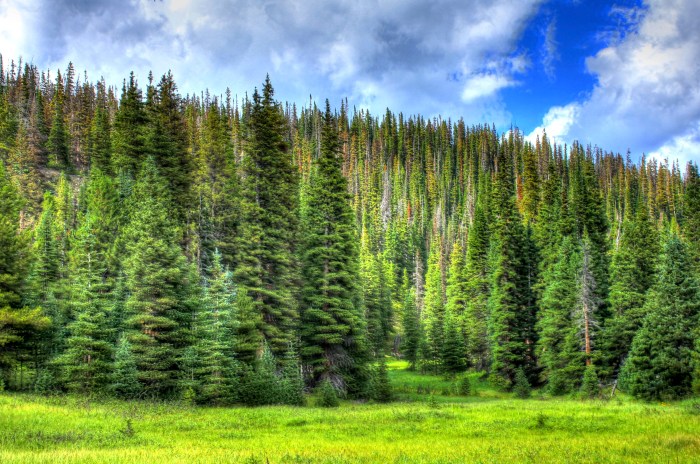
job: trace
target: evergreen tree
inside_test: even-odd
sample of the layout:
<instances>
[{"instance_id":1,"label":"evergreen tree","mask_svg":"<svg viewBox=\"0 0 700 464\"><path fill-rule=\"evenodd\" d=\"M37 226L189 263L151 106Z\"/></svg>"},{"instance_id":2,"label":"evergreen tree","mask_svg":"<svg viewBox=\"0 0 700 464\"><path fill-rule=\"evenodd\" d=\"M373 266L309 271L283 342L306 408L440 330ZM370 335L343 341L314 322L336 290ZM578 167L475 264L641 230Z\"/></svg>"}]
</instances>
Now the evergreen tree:
<instances>
[{"instance_id":1,"label":"evergreen tree","mask_svg":"<svg viewBox=\"0 0 700 464\"><path fill-rule=\"evenodd\" d=\"M528 247L526 235L515 202L512 161L509 154L503 151L498 154L496 176L492 198L492 209L493 217L491 246L490 250L491 292L488 302L491 363L490 370L492 375L509 384L515 381L516 370L522 369L529 378L535 373L534 364L533 347L536 341L534 332L535 314L532 306L530 282L528 278Z\"/></svg>"},{"instance_id":2,"label":"evergreen tree","mask_svg":"<svg viewBox=\"0 0 700 464\"><path fill-rule=\"evenodd\" d=\"M235 330L234 343L235 358L249 366L253 366L262 352L264 341L262 329L263 325L261 314L256 309L252 300L244 288L237 288L235 304L235 312L237 315L237 326Z\"/></svg>"},{"instance_id":3,"label":"evergreen tree","mask_svg":"<svg viewBox=\"0 0 700 464\"><path fill-rule=\"evenodd\" d=\"M446 316L445 331L445 341L447 349L448 339L452 349L461 350L455 352L456 357L461 358L460 365L465 364L466 356L466 334L468 330L465 323L469 291L464 251L458 240L454 245L450 257L450 266L447 279L445 312ZM448 333L448 318L450 323L453 334Z\"/></svg>"},{"instance_id":4,"label":"evergreen tree","mask_svg":"<svg viewBox=\"0 0 700 464\"><path fill-rule=\"evenodd\" d=\"M488 332L488 298L490 289L488 267L489 241L490 236L485 209L482 203L487 200L483 199L476 206L473 222L469 231L468 246L466 258L466 296L467 300L463 327L465 331L466 347L468 364L479 370L486 370L490 364L490 358ZM485 192L480 195L486 196Z\"/></svg>"},{"instance_id":5,"label":"evergreen tree","mask_svg":"<svg viewBox=\"0 0 700 464\"><path fill-rule=\"evenodd\" d=\"M574 326L574 309L579 305L580 291L579 273L581 268L581 250L576 240L569 235L563 238L559 251L557 262L543 275L544 287L541 299L539 317L537 324L538 334L538 343L537 348L540 366L542 367L542 380L547 381L551 392L557 394L572 390L578 381L578 372L569 372L568 368L574 361L571 356L579 357L580 347L578 340L578 328Z\"/></svg>"},{"instance_id":6,"label":"evergreen tree","mask_svg":"<svg viewBox=\"0 0 700 464\"><path fill-rule=\"evenodd\" d=\"M49 155L49 165L59 169L67 169L70 165L69 135L65 125L64 104L65 97L62 77L59 70L56 86L56 91L52 102L53 114L50 130L47 143L47 148Z\"/></svg>"},{"instance_id":7,"label":"evergreen tree","mask_svg":"<svg viewBox=\"0 0 700 464\"><path fill-rule=\"evenodd\" d=\"M687 248L677 237L672 236L665 245L658 273L658 280L647 299L645 310L647 314L641 328L634 337L629 355L622 367L620 375L622 388L637 397L648 400L673 399L685 397L691 393L693 369L693 353L695 349L695 332L700 311L700 284L691 270L692 266L688 254Z\"/></svg>"},{"instance_id":8,"label":"evergreen tree","mask_svg":"<svg viewBox=\"0 0 700 464\"><path fill-rule=\"evenodd\" d=\"M416 304L416 298L415 289L411 288L406 294L405 298L403 320L404 341L401 348L403 357L409 362L409 369L415 369L418 359L419 349L421 345L421 326Z\"/></svg>"},{"instance_id":9,"label":"evergreen tree","mask_svg":"<svg viewBox=\"0 0 700 464\"><path fill-rule=\"evenodd\" d=\"M19 231L19 219L22 202L16 190L7 177L3 163L0 162L0 225L0 370L11 368L28 360L34 350L39 335L49 327L50 320L42 314L41 309L30 309L22 306L22 299L28 268L29 249L26 234Z\"/></svg>"},{"instance_id":10,"label":"evergreen tree","mask_svg":"<svg viewBox=\"0 0 700 464\"><path fill-rule=\"evenodd\" d=\"M144 163L132 195L130 208L131 220L123 233L128 255L124 264L129 292L129 297L126 304L128 335L139 372L139 379L143 386L146 394L167 395L174 393L178 373L177 358L188 341L187 331L190 325L190 316L185 304L189 282L185 258L178 245L178 229L172 221L171 208L167 187L157 171L154 161L149 158Z\"/></svg>"},{"instance_id":11,"label":"evergreen tree","mask_svg":"<svg viewBox=\"0 0 700 464\"><path fill-rule=\"evenodd\" d=\"M442 270L442 248L438 241L432 245L428 263L424 307L422 315L422 321L424 329L425 339L421 356L426 365L435 372L439 370L443 352L444 338L444 323L445 315Z\"/></svg>"},{"instance_id":12,"label":"evergreen tree","mask_svg":"<svg viewBox=\"0 0 700 464\"><path fill-rule=\"evenodd\" d=\"M142 95L133 72L129 76L128 85L125 81L122 91L119 108L115 116L112 134L112 143L113 151L112 162L114 171L123 173L132 176L136 175L144 160L144 130L146 122L146 114L143 107Z\"/></svg>"},{"instance_id":13,"label":"evergreen tree","mask_svg":"<svg viewBox=\"0 0 700 464\"><path fill-rule=\"evenodd\" d=\"M580 391L582 396L585 398L591 399L597 397L600 389L599 382L595 366L593 364L589 364L585 369L582 382Z\"/></svg>"},{"instance_id":14,"label":"evergreen tree","mask_svg":"<svg viewBox=\"0 0 700 464\"><path fill-rule=\"evenodd\" d=\"M111 388L113 392L118 398L127 399L133 399L138 397L142 390L141 384L138 379L138 372L135 358L131 350L131 346L126 337L122 336L119 340L115 355L114 365Z\"/></svg>"},{"instance_id":15,"label":"evergreen tree","mask_svg":"<svg viewBox=\"0 0 700 464\"><path fill-rule=\"evenodd\" d=\"M210 404L224 404L231 403L235 398L235 382L237 375L234 357L235 348L233 336L237 327L234 300L233 302L234 290L230 273L223 267L221 255L215 251L212 262L208 284L204 289L203 305L195 323L194 333L196 341L194 347L198 361L195 370L195 378L201 386L198 401Z\"/></svg>"},{"instance_id":16,"label":"evergreen tree","mask_svg":"<svg viewBox=\"0 0 700 464\"><path fill-rule=\"evenodd\" d=\"M688 244L689 248L696 272L700 272L700 176L698 173L698 168L696 164L689 163L687 167L686 176L686 185L684 198L683 219L683 234Z\"/></svg>"},{"instance_id":17,"label":"evergreen tree","mask_svg":"<svg viewBox=\"0 0 700 464\"><path fill-rule=\"evenodd\" d=\"M330 378L333 384L342 388L345 383L344 377L350 375L366 359L361 308L357 308L358 292L357 286L359 275L355 217L350 207L346 179L342 176L338 137L328 101L327 100L321 139L320 157L316 160L302 209L302 227L304 234L302 245L302 273L304 280L300 331L302 343L301 353L304 361L310 368L314 382L321 378Z\"/></svg>"},{"instance_id":18,"label":"evergreen tree","mask_svg":"<svg viewBox=\"0 0 700 464\"><path fill-rule=\"evenodd\" d=\"M284 120L273 97L273 89L268 77L264 83L262 95L255 91L247 123L248 135L242 167L241 200L241 224L239 248L239 261L234 275L237 283L244 288L252 299L254 307L263 317L262 331L273 352L283 353L293 336L298 315L293 291L295 279L294 272L294 256L297 237L297 175L287 152L287 144L284 138Z\"/></svg>"},{"instance_id":19,"label":"evergreen tree","mask_svg":"<svg viewBox=\"0 0 700 464\"><path fill-rule=\"evenodd\" d=\"M657 257L659 253L659 240L645 210L640 208L633 220L624 221L618 246L613 255L611 269L610 309L612 317L606 321L601 336L601 353L605 368L602 373L607 377L616 375L622 362L629 352L634 336L641 326L644 318L644 306L647 292L654 283L656 272Z\"/></svg>"}]
</instances>

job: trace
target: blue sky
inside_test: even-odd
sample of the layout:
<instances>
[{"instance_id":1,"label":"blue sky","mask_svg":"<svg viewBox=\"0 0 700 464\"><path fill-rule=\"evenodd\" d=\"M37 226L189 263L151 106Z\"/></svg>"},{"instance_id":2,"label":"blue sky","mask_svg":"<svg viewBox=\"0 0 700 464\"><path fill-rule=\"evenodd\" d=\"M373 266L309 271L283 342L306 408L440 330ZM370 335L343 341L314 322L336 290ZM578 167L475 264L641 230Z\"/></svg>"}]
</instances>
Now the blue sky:
<instances>
[{"instance_id":1,"label":"blue sky","mask_svg":"<svg viewBox=\"0 0 700 464\"><path fill-rule=\"evenodd\" d=\"M95 80L103 75L108 83L119 85L132 69L143 83L150 69L158 76L171 68L182 93L199 92L206 88L218 95L228 87L237 95L251 91L269 72L279 99L306 105L310 95L318 101L328 97L335 106L346 97L351 106L366 108L379 115L388 107L398 113L463 118L469 123L493 122L502 131L515 124L532 139L543 131L559 142L583 141L623 154L629 149L635 161L643 153L660 158L700 161L700 3L696 0L621 0L610 2L594 0L373 0L293 0L162 0L0 0L0 50L6 61L21 56L43 69L64 69L69 60Z\"/></svg>"}]
</instances>

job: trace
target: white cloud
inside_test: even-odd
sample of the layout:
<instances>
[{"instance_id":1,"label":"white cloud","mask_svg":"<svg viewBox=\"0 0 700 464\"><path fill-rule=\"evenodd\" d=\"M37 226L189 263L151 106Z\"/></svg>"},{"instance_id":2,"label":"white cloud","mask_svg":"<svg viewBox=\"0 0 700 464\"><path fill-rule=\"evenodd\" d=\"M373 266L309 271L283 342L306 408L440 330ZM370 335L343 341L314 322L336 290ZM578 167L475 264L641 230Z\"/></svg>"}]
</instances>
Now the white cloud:
<instances>
[{"instance_id":1,"label":"white cloud","mask_svg":"<svg viewBox=\"0 0 700 464\"><path fill-rule=\"evenodd\" d=\"M517 51L517 43L526 25L544 0L404 0L376 1L271 0L261 3L241 0L172 0L163 2L147 0L21 0L30 2L39 15L37 27L25 28L27 40L8 54L30 56L39 67L64 68L69 60L95 78L104 75L108 82L118 84L132 68L142 81L151 69L157 77L171 68L182 92L198 92L208 86L215 94L229 86L239 94L259 84L269 71L279 98L304 103L312 91L317 97L350 98L350 103L370 107L374 113L382 113L386 107L412 114L464 115L468 120L483 120L487 115L507 125L510 118L498 95L500 90L517 82L518 76L529 67L529 60Z\"/></svg>"},{"instance_id":2,"label":"white cloud","mask_svg":"<svg viewBox=\"0 0 700 464\"><path fill-rule=\"evenodd\" d=\"M586 98L563 106L550 109L542 123L548 134L556 132L563 141L578 140L597 144L603 148L624 153L628 148L636 155L653 152L681 156L698 156L698 124L700 117L700 4L695 0L646 0L643 10L626 11L626 24L632 24L632 29L612 37L610 44L586 60L587 69L597 78L597 83Z\"/></svg>"},{"instance_id":3,"label":"white cloud","mask_svg":"<svg viewBox=\"0 0 700 464\"><path fill-rule=\"evenodd\" d=\"M567 137L579 115L581 108L579 104L574 103L564 106L552 107L543 118L543 125L536 128L527 136L528 140L533 141L538 137L542 138L543 133L546 132L549 140L559 143L568 143L569 141Z\"/></svg>"},{"instance_id":4,"label":"white cloud","mask_svg":"<svg viewBox=\"0 0 700 464\"><path fill-rule=\"evenodd\" d=\"M553 80L555 76L555 64L559 59L558 44L556 40L556 20L552 19L549 23L544 33L544 41L542 49L542 56L541 60L545 73L550 80Z\"/></svg>"},{"instance_id":5,"label":"white cloud","mask_svg":"<svg viewBox=\"0 0 700 464\"><path fill-rule=\"evenodd\" d=\"M461 96L463 101L470 103L482 98L488 98L503 88L514 85L514 81L504 75L492 74L481 74L470 77L466 82Z\"/></svg>"}]
</instances>

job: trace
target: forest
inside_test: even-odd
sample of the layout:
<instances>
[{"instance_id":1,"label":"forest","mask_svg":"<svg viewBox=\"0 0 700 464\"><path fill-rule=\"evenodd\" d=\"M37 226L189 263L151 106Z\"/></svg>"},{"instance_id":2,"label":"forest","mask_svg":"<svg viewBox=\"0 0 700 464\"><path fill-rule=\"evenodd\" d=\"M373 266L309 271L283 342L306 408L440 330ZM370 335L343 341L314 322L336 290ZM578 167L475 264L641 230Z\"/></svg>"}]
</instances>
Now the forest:
<instances>
[{"instance_id":1,"label":"forest","mask_svg":"<svg viewBox=\"0 0 700 464\"><path fill-rule=\"evenodd\" d=\"M594 397L607 388L644 400L677 400L700 394L700 180L697 165L609 152L596 146L554 144L546 135L530 141L515 127L499 134L493 126L397 113L374 115L341 101L339 108L310 101L302 108L277 100L269 77L250 94L181 95L171 73L139 83L133 73L118 86L77 73L72 63L56 74L22 61L0 64L0 390L137 399L181 400L196 405L303 405L306 392L317 391L331 404L336 397L383 402L392 398L385 360L397 358L418 372L451 376L470 372L502 391L522 392L535 387L553 396L575 394Z\"/></svg>"}]
</instances>

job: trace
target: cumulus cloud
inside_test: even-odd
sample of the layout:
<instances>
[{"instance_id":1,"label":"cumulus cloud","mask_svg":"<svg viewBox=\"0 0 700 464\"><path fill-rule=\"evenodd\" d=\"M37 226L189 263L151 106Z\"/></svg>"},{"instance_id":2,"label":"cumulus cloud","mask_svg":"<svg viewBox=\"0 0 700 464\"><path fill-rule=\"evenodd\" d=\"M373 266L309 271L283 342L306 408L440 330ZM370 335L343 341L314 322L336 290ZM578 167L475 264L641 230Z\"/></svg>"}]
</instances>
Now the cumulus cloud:
<instances>
[{"instance_id":1,"label":"cumulus cloud","mask_svg":"<svg viewBox=\"0 0 700 464\"><path fill-rule=\"evenodd\" d=\"M594 143L604 148L624 153L628 148L638 155L651 152L674 158L698 153L698 122L700 118L700 3L694 0L646 0L642 9L624 11L631 26L625 33L611 36L609 45L586 60L586 67L597 79L597 83L585 99L550 109L544 117L542 125L532 132L531 137L545 129L549 133L555 133L563 141L577 140Z\"/></svg>"},{"instance_id":2,"label":"cumulus cloud","mask_svg":"<svg viewBox=\"0 0 700 464\"><path fill-rule=\"evenodd\" d=\"M496 115L506 125L510 118L498 96L501 89L517 84L518 76L527 66L527 60L517 53L517 40L543 0L439 0L335 1L309 0L252 2L240 0L119 0L20 0L29 6L22 12L23 34L29 36L22 47L2 51L7 56L22 53L41 66L64 67L68 59L91 72L93 78L103 74L109 82L120 82L131 68L143 79L151 68L158 75L172 69L182 91L199 91L207 86L217 93L229 85L236 92L248 91L269 73L280 98L304 102L312 90L316 97L348 97L352 103L380 112L386 107L409 113L460 115L473 119Z\"/></svg>"}]
</instances>

